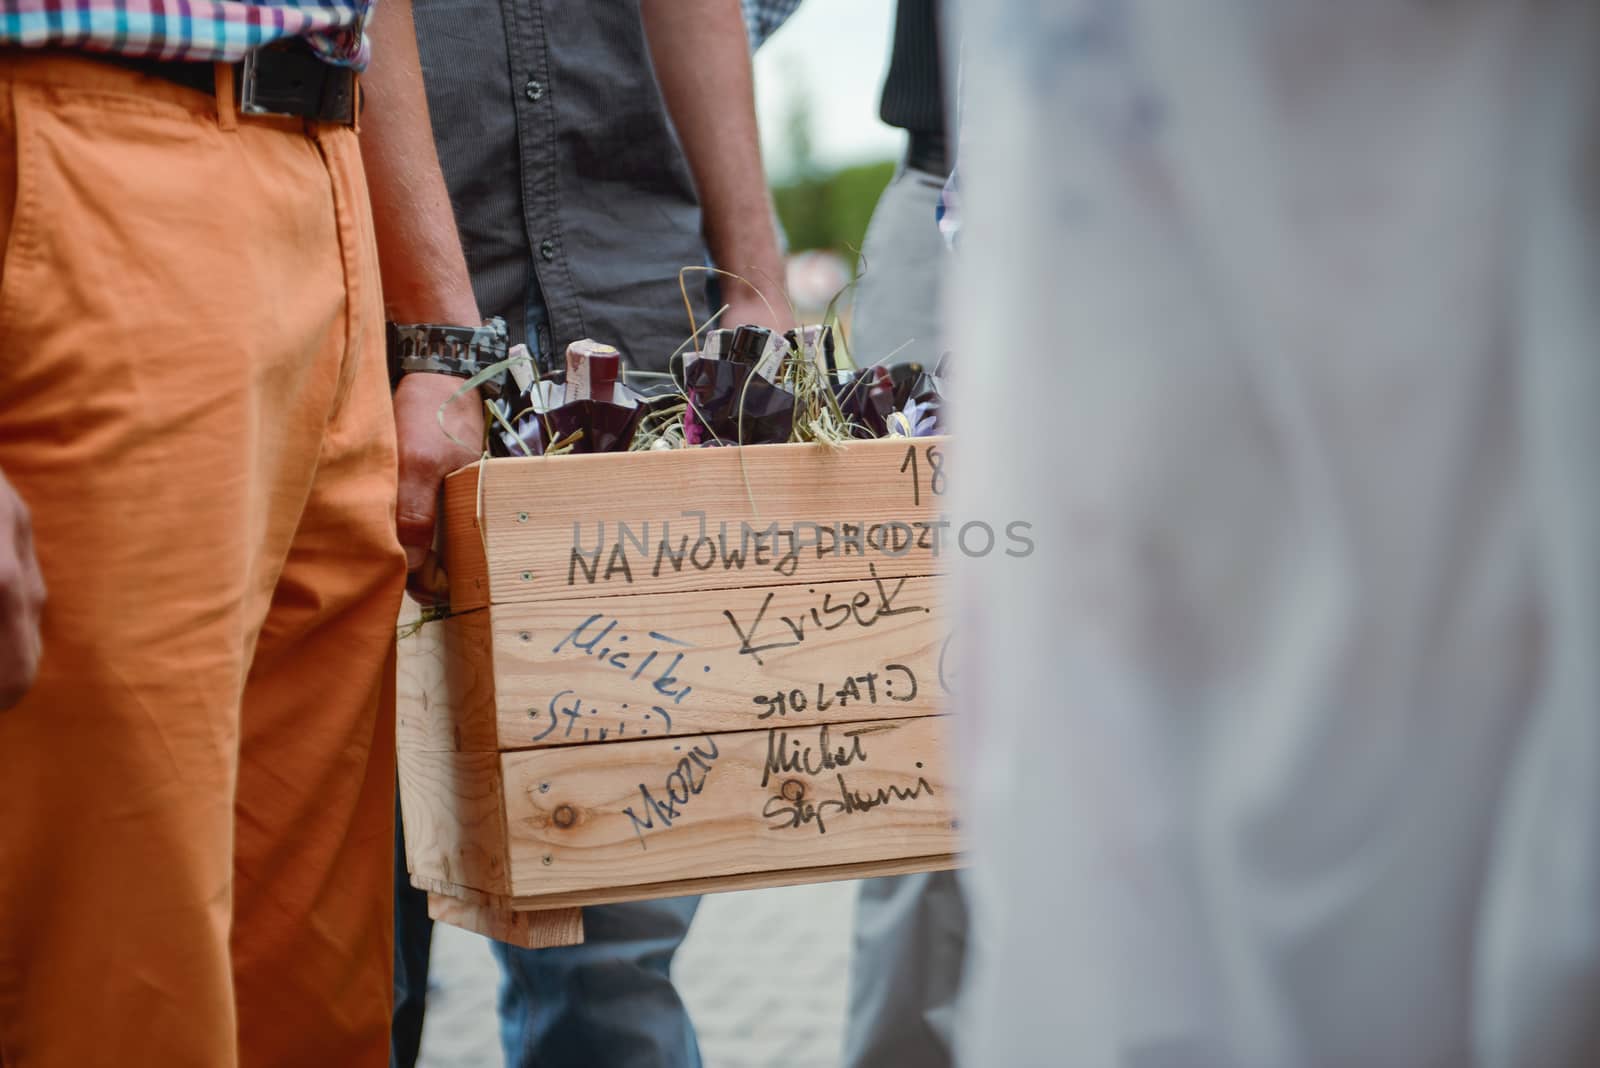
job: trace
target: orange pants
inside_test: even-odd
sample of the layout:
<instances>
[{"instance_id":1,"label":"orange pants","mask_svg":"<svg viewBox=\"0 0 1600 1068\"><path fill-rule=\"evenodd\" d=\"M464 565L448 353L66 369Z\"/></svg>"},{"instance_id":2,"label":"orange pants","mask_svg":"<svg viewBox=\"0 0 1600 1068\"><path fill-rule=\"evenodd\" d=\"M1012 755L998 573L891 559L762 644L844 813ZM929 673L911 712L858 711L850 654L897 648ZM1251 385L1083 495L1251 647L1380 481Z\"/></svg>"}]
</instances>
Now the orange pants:
<instances>
[{"instance_id":1,"label":"orange pants","mask_svg":"<svg viewBox=\"0 0 1600 1068\"><path fill-rule=\"evenodd\" d=\"M387 1063L392 931L393 719L379 710L404 574L394 526L396 464L373 230L354 132L223 117L211 97L84 58L0 55L0 467L32 510L37 550L49 588L40 679L22 705L0 714L0 1061L8 1068L127 1066L373 1068Z\"/></svg>"}]
</instances>

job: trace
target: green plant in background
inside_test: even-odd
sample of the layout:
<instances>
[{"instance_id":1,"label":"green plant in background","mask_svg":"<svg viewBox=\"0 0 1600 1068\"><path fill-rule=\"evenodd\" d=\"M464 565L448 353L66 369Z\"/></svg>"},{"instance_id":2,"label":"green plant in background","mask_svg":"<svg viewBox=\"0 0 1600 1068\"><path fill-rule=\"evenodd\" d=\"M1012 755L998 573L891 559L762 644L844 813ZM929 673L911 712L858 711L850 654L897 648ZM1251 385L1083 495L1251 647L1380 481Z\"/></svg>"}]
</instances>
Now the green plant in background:
<instances>
[{"instance_id":1,"label":"green plant in background","mask_svg":"<svg viewBox=\"0 0 1600 1068\"><path fill-rule=\"evenodd\" d=\"M862 244L871 215L880 195L893 176L895 165L892 160L843 168L830 174L798 179L773 188L774 201L791 250L830 249L846 253L853 263Z\"/></svg>"},{"instance_id":2,"label":"green plant in background","mask_svg":"<svg viewBox=\"0 0 1600 1068\"><path fill-rule=\"evenodd\" d=\"M847 256L854 270L870 217L880 196L894 174L895 164L892 160L865 163L825 172L818 165L812 151L810 102L803 89L793 94L787 130L787 154L790 161L790 176L773 185L773 199L791 251L822 249L839 251Z\"/></svg>"}]
</instances>

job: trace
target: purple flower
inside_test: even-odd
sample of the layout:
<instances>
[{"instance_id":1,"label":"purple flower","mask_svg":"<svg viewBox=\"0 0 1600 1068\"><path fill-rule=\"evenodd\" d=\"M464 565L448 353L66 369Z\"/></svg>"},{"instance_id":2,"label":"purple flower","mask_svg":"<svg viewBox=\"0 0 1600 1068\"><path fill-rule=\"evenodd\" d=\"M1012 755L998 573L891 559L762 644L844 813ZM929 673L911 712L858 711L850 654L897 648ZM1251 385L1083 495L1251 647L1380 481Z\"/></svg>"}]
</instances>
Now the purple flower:
<instances>
[{"instance_id":1,"label":"purple flower","mask_svg":"<svg viewBox=\"0 0 1600 1068\"><path fill-rule=\"evenodd\" d=\"M900 413L911 427L911 436L916 437L932 436L938 434L938 412L933 404L921 403L909 398Z\"/></svg>"}]
</instances>

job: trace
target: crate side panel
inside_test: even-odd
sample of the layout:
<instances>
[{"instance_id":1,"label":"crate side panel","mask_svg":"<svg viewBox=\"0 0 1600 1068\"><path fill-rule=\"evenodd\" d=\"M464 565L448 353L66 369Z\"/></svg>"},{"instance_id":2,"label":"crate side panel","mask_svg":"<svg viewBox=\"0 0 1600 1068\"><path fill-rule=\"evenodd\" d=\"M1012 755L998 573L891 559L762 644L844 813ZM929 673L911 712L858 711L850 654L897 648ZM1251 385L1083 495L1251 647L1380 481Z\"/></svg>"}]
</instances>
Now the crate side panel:
<instances>
[{"instance_id":1,"label":"crate side panel","mask_svg":"<svg viewBox=\"0 0 1600 1068\"><path fill-rule=\"evenodd\" d=\"M509 893L506 832L506 813L500 759L496 753L425 752L401 750L397 756L408 871L415 875L492 894Z\"/></svg>"},{"instance_id":2,"label":"crate side panel","mask_svg":"<svg viewBox=\"0 0 1600 1068\"><path fill-rule=\"evenodd\" d=\"M784 445L488 461L483 467L483 521L489 548L488 581L493 604L864 578L871 563L885 577L940 574L953 537L938 515L942 500L931 488L943 480L929 476L930 455L942 465L943 439L857 441L835 451L819 445ZM477 509L478 502L457 495L453 507ZM452 520L451 531L471 526Z\"/></svg>"},{"instance_id":3,"label":"crate side panel","mask_svg":"<svg viewBox=\"0 0 1600 1068\"><path fill-rule=\"evenodd\" d=\"M955 797L944 746L947 717L923 717L556 748L503 754L513 896L618 888L638 884L954 853L957 848Z\"/></svg>"},{"instance_id":4,"label":"crate side panel","mask_svg":"<svg viewBox=\"0 0 1600 1068\"><path fill-rule=\"evenodd\" d=\"M494 681L489 613L482 610L420 625L403 625L397 645L396 742L399 749L417 751L491 751L497 748Z\"/></svg>"},{"instance_id":5,"label":"crate side panel","mask_svg":"<svg viewBox=\"0 0 1600 1068\"><path fill-rule=\"evenodd\" d=\"M643 595L498 606L491 609L500 748L509 749L819 723L925 716L942 712L947 692L942 681L948 633L939 578L874 578L863 581Z\"/></svg>"}]
</instances>

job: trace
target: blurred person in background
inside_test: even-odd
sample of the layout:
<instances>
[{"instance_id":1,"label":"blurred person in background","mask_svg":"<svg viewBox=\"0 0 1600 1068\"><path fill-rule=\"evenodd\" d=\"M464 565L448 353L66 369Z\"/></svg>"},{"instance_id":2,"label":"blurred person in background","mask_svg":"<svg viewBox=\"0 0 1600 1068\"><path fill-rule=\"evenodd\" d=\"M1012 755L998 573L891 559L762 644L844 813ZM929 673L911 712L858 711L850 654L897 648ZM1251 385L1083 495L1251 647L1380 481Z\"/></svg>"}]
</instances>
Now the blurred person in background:
<instances>
[{"instance_id":1,"label":"blurred person in background","mask_svg":"<svg viewBox=\"0 0 1600 1068\"><path fill-rule=\"evenodd\" d=\"M749 282L718 278L709 293L729 305L723 322L783 329L791 325L757 133L747 27L738 0L630 0L591 4L568 0L462 0L418 5L417 32L437 147L479 304L507 321L511 344L526 342L544 368L560 367L567 344L588 336L619 347L633 368L659 372L690 332L678 281L680 267L712 264ZM673 957L689 928L699 898L686 897L585 908L583 945L532 950L492 942L501 970L501 1040L509 1066L642 1064L689 1068L701 1064L694 1028L669 975ZM424 893L410 886L400 842L394 875L397 900L392 1064L400 1068L415 1064L422 1034L432 929ZM690 274L687 285L700 324L714 309L703 274ZM763 33L775 31L786 11L765 9L751 23Z\"/></svg>"},{"instance_id":2,"label":"blurred person in background","mask_svg":"<svg viewBox=\"0 0 1600 1068\"><path fill-rule=\"evenodd\" d=\"M917 362L932 369L944 351L940 301L947 256L934 221L939 196L952 167L941 59L941 0L898 0L889 63L878 113L886 124L907 131L905 157L875 206L862 246L862 274L855 291L849 340L852 357L858 365ZM940 881L953 883L953 876L940 876Z\"/></svg>"},{"instance_id":3,"label":"blurred person in background","mask_svg":"<svg viewBox=\"0 0 1600 1068\"><path fill-rule=\"evenodd\" d=\"M800 5L801 0L742 0L741 7L747 30L749 51L753 54L774 34L781 28Z\"/></svg>"},{"instance_id":4,"label":"blurred person in background","mask_svg":"<svg viewBox=\"0 0 1600 1068\"><path fill-rule=\"evenodd\" d=\"M963 248L954 292L959 350L1005 347L1005 374L965 376L952 472L955 520L1032 520L1041 550L1029 559L959 559L957 591L970 640L961 702L975 750L969 764L974 958L961 1054L973 1066L1596 1065L1600 1057L1600 266L1600 7L1588 1L1409 3L967 1L964 22Z\"/></svg>"},{"instance_id":5,"label":"blurred person in background","mask_svg":"<svg viewBox=\"0 0 1600 1068\"><path fill-rule=\"evenodd\" d=\"M944 351L941 300L949 253L939 229L937 208L951 165L941 54L941 0L899 0L879 114L886 123L907 130L905 158L873 211L862 250L863 272L855 293L849 349L858 364L918 362L933 368ZM864 880L860 885L852 950L849 1007L844 1044L845 1068L935 1068L953 1063L956 1002L967 941L967 916L957 872L947 871Z\"/></svg>"}]
</instances>

